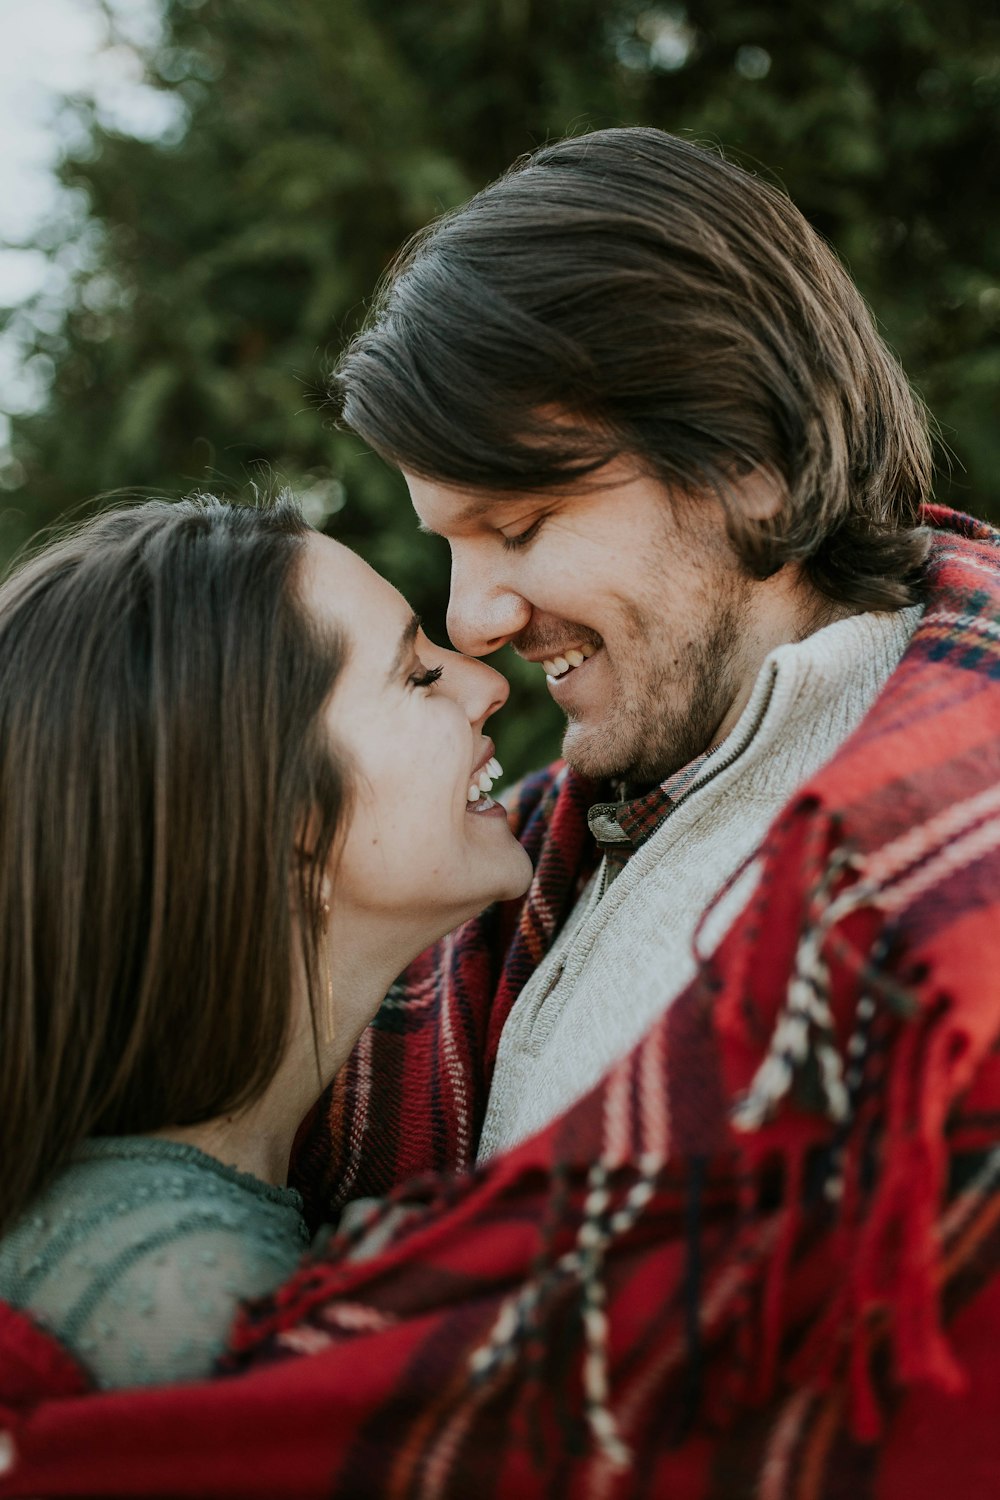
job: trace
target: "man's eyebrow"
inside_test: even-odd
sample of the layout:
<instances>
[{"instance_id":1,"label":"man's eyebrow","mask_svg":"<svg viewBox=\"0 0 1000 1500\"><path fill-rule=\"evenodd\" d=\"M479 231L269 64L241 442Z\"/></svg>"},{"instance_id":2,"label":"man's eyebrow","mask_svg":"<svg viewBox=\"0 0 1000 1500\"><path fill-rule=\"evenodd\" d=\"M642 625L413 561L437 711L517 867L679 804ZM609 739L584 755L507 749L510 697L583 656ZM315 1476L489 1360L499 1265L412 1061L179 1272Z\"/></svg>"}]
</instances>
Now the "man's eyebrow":
<instances>
[{"instance_id":1,"label":"man's eyebrow","mask_svg":"<svg viewBox=\"0 0 1000 1500\"><path fill-rule=\"evenodd\" d=\"M397 679L412 649L421 625L421 618L414 612L404 628L400 638L392 664L387 675L387 679L390 683Z\"/></svg>"},{"instance_id":2,"label":"man's eyebrow","mask_svg":"<svg viewBox=\"0 0 1000 1500\"><path fill-rule=\"evenodd\" d=\"M497 505L516 498L512 496L488 496L474 496L457 509L453 518L460 524L479 519L494 510ZM433 536L442 535L418 518L417 529L422 534Z\"/></svg>"}]
</instances>

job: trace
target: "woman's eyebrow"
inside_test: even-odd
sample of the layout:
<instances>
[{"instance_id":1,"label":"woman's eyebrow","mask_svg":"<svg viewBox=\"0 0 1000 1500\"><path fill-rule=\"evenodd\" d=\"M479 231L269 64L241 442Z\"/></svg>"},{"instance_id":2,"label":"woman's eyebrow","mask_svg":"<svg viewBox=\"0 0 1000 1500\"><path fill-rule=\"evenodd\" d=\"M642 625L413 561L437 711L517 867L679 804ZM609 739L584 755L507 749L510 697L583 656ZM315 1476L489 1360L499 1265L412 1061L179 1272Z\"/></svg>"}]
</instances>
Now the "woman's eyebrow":
<instances>
[{"instance_id":1,"label":"woman's eyebrow","mask_svg":"<svg viewBox=\"0 0 1000 1500\"><path fill-rule=\"evenodd\" d=\"M414 612L402 632L392 664L387 675L387 681L391 683L397 679L412 649L421 625L421 618Z\"/></svg>"}]
</instances>

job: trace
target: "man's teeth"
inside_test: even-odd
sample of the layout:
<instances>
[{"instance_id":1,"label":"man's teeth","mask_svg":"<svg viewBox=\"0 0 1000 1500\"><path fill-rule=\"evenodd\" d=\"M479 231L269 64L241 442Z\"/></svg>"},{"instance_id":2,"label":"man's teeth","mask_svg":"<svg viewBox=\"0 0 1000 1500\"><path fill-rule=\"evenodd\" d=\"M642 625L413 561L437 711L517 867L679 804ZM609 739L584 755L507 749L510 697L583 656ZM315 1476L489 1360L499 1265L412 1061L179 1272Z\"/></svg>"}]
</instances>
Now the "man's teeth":
<instances>
[{"instance_id":1,"label":"man's teeth","mask_svg":"<svg viewBox=\"0 0 1000 1500\"><path fill-rule=\"evenodd\" d=\"M587 643L567 651L550 659L545 659L542 663L543 669L548 676L555 678L559 678L573 668L580 666L583 662L594 654L597 648L591 644Z\"/></svg>"},{"instance_id":2,"label":"man's teeth","mask_svg":"<svg viewBox=\"0 0 1000 1500\"><path fill-rule=\"evenodd\" d=\"M479 800L480 796L487 796L491 791L494 783L502 774L502 768L496 757L491 757L484 767L470 784L467 795L467 802L473 803Z\"/></svg>"}]
</instances>

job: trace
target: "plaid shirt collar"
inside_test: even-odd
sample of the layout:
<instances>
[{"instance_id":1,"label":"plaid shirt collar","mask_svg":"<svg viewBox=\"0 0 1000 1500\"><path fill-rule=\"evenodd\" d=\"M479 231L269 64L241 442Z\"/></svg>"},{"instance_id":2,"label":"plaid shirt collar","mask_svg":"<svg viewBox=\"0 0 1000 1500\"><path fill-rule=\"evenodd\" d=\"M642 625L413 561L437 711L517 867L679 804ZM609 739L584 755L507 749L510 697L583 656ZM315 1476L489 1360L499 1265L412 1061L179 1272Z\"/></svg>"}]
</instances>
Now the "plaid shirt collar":
<instances>
[{"instance_id":1,"label":"plaid shirt collar","mask_svg":"<svg viewBox=\"0 0 1000 1500\"><path fill-rule=\"evenodd\" d=\"M673 806L697 776L711 752L704 752L650 790L630 797L628 785L623 782L611 784L618 794L618 802L598 802L588 810L588 823L599 848L614 863L621 865L658 829Z\"/></svg>"}]
</instances>

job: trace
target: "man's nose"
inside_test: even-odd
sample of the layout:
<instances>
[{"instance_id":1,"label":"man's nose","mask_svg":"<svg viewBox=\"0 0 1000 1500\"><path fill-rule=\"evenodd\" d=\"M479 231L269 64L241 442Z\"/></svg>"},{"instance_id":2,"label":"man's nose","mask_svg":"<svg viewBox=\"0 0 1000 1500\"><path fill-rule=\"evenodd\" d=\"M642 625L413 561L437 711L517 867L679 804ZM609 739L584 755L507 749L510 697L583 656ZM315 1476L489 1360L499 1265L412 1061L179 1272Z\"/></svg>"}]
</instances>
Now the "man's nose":
<instances>
[{"instance_id":1,"label":"man's nose","mask_svg":"<svg viewBox=\"0 0 1000 1500\"><path fill-rule=\"evenodd\" d=\"M531 604L488 567L453 554L451 587L447 619L449 636L457 649L468 655L483 656L497 650L526 627L531 615Z\"/></svg>"}]
</instances>

